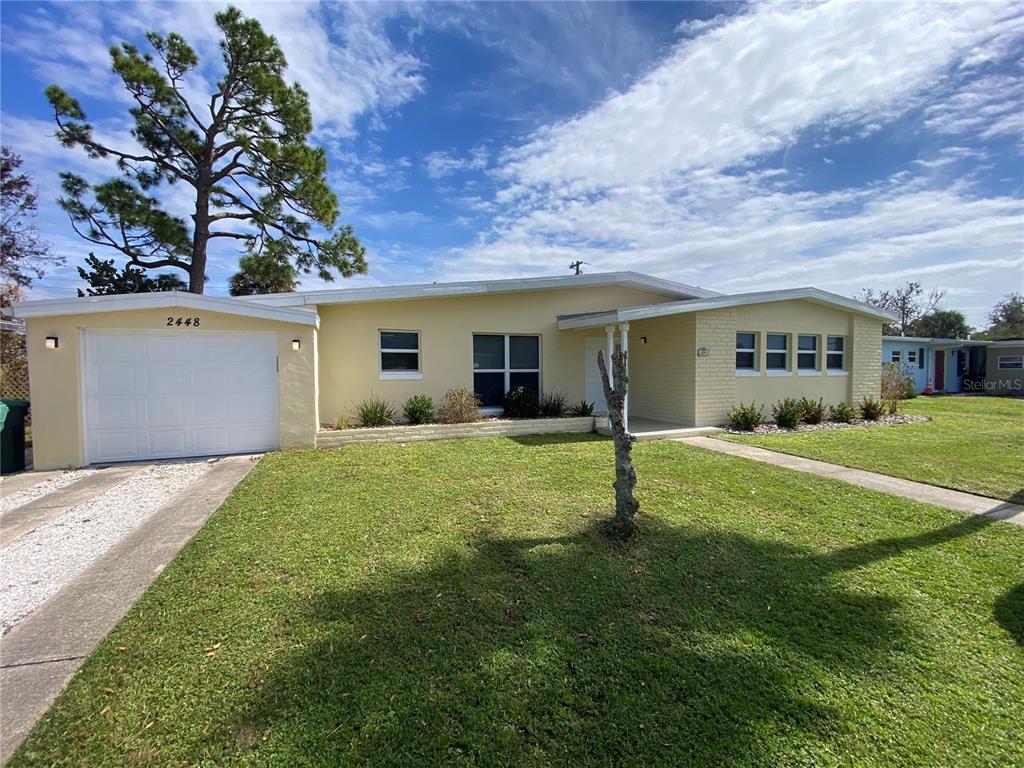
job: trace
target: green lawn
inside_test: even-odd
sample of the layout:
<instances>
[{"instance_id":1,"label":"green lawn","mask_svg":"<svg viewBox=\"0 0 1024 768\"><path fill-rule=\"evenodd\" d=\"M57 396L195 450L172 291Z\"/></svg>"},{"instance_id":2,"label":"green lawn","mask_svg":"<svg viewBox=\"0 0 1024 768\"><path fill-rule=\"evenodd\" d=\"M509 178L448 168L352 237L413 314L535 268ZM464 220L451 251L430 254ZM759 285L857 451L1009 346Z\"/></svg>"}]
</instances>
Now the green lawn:
<instances>
[{"instance_id":1,"label":"green lawn","mask_svg":"<svg viewBox=\"0 0 1024 768\"><path fill-rule=\"evenodd\" d=\"M607 543L593 527L611 508L611 442L583 436L441 442L274 454L265 458L99 648L13 759L11 765L537 766L1024 765L1024 530L670 442L640 444L636 450L644 532L632 544Z\"/></svg>"},{"instance_id":2,"label":"green lawn","mask_svg":"<svg viewBox=\"0 0 1024 768\"><path fill-rule=\"evenodd\" d=\"M972 397L919 397L903 404L903 412L932 417L932 422L893 426L768 435L723 435L723 439L752 444L765 448L1020 503L1024 503L1024 399Z\"/></svg>"}]
</instances>

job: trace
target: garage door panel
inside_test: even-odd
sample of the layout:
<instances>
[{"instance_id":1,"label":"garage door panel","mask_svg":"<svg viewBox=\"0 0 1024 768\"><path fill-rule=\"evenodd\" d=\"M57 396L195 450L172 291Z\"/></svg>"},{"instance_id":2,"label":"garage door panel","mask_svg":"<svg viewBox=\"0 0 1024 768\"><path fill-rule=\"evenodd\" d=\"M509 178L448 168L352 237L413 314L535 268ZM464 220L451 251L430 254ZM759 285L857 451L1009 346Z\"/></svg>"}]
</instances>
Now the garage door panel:
<instances>
[{"instance_id":1,"label":"garage door panel","mask_svg":"<svg viewBox=\"0 0 1024 768\"><path fill-rule=\"evenodd\" d=\"M170 363L147 362L142 369L143 376L139 391L154 394L168 394L181 392L190 385L186 379L186 370L182 366L182 362Z\"/></svg>"},{"instance_id":2,"label":"garage door panel","mask_svg":"<svg viewBox=\"0 0 1024 768\"><path fill-rule=\"evenodd\" d=\"M234 334L197 331L193 328L167 332L85 331L84 381L87 461L92 462L273 450L278 446L278 386L276 364L276 337L270 334Z\"/></svg>"}]
</instances>

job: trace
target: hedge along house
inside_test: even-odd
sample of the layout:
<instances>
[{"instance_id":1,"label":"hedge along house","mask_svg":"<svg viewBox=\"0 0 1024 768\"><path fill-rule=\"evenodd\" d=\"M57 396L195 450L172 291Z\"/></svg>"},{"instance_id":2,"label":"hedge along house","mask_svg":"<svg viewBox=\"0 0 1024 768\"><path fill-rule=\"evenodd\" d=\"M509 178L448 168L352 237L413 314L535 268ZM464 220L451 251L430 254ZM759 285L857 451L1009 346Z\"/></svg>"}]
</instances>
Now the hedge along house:
<instances>
[{"instance_id":1,"label":"hedge along house","mask_svg":"<svg viewBox=\"0 0 1024 768\"><path fill-rule=\"evenodd\" d=\"M630 351L630 415L685 426L720 425L732 405L753 400L766 404L790 395L853 402L879 391L882 324L890 315L850 299L810 288L747 294L727 295L631 272L574 276L320 291L221 299L178 292L27 302L14 307L27 324L36 468L314 446L319 425L353 413L358 402L374 393L398 405L412 394L429 394L438 402L447 390L460 386L476 391L486 411L499 414L504 394L517 385L603 405L596 351L620 346Z\"/></svg>"}]
</instances>

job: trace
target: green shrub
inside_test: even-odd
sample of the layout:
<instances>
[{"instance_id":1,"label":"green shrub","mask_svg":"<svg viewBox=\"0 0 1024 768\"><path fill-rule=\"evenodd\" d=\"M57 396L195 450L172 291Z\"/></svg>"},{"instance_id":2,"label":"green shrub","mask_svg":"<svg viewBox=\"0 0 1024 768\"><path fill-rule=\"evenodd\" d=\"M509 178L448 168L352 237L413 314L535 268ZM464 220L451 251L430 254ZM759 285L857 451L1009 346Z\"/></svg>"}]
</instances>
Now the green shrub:
<instances>
[{"instance_id":1,"label":"green shrub","mask_svg":"<svg viewBox=\"0 0 1024 768\"><path fill-rule=\"evenodd\" d=\"M403 408L403 412L406 419L409 424L428 424L434 421L435 417L435 411L432 399L429 395L416 395L408 398L405 402Z\"/></svg>"},{"instance_id":2,"label":"green shrub","mask_svg":"<svg viewBox=\"0 0 1024 768\"><path fill-rule=\"evenodd\" d=\"M565 395L560 392L556 391L555 392L545 393L540 401L540 415L544 418L560 418L566 415L568 408L568 403Z\"/></svg>"},{"instance_id":3,"label":"green shrub","mask_svg":"<svg viewBox=\"0 0 1024 768\"><path fill-rule=\"evenodd\" d=\"M359 402L356 406L356 411L361 427L381 427L395 424L396 418L396 411L393 404L372 393L370 396Z\"/></svg>"},{"instance_id":4,"label":"green shrub","mask_svg":"<svg viewBox=\"0 0 1024 768\"><path fill-rule=\"evenodd\" d=\"M439 422L451 424L474 422L482 419L479 396L465 388L454 388L446 392L437 414Z\"/></svg>"},{"instance_id":5,"label":"green shrub","mask_svg":"<svg viewBox=\"0 0 1024 768\"><path fill-rule=\"evenodd\" d=\"M802 417L803 413L801 402L793 398L785 398L774 405L772 409L773 417L775 422L778 427L792 429L798 425Z\"/></svg>"},{"instance_id":6,"label":"green shrub","mask_svg":"<svg viewBox=\"0 0 1024 768\"><path fill-rule=\"evenodd\" d=\"M731 409L728 414L728 425L730 429L741 431L752 431L757 427L763 424L764 420L763 413L763 406L757 406L755 402L748 405L741 404Z\"/></svg>"},{"instance_id":7,"label":"green shrub","mask_svg":"<svg viewBox=\"0 0 1024 768\"><path fill-rule=\"evenodd\" d=\"M859 405L860 417L868 421L877 421L882 415L884 408L883 404L879 400L866 395Z\"/></svg>"},{"instance_id":8,"label":"green shrub","mask_svg":"<svg viewBox=\"0 0 1024 768\"><path fill-rule=\"evenodd\" d=\"M808 424L820 424L825 418L828 410L821 399L814 401L805 397L800 400L800 405L802 412L802 420Z\"/></svg>"},{"instance_id":9,"label":"green shrub","mask_svg":"<svg viewBox=\"0 0 1024 768\"><path fill-rule=\"evenodd\" d=\"M841 423L850 423L859 416L855 408L846 402L840 402L830 407L830 413L829 417L831 421Z\"/></svg>"},{"instance_id":10,"label":"green shrub","mask_svg":"<svg viewBox=\"0 0 1024 768\"><path fill-rule=\"evenodd\" d=\"M536 392L524 386L519 386L506 393L504 401L504 417L511 419L530 419L537 418L540 413L540 404Z\"/></svg>"},{"instance_id":11,"label":"green shrub","mask_svg":"<svg viewBox=\"0 0 1024 768\"><path fill-rule=\"evenodd\" d=\"M574 404L569 410L569 415L573 417L583 417L592 416L594 413L594 404L582 399L579 403Z\"/></svg>"}]
</instances>

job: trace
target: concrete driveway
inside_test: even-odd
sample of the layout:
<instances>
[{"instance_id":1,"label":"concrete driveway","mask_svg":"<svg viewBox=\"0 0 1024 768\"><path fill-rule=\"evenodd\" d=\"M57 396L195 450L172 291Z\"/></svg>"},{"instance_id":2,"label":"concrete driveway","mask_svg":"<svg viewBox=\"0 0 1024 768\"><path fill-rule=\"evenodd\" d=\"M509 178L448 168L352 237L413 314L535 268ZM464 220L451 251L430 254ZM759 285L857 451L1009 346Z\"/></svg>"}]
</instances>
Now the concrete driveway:
<instances>
[{"instance_id":1,"label":"concrete driveway","mask_svg":"<svg viewBox=\"0 0 1024 768\"><path fill-rule=\"evenodd\" d=\"M257 462L259 456L234 456L215 459L194 459L119 465L62 472L31 472L0 479L0 624L4 633L0 645L0 684L3 727L0 731L0 762L5 761L97 644Z\"/></svg>"}]
</instances>

